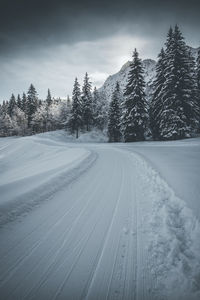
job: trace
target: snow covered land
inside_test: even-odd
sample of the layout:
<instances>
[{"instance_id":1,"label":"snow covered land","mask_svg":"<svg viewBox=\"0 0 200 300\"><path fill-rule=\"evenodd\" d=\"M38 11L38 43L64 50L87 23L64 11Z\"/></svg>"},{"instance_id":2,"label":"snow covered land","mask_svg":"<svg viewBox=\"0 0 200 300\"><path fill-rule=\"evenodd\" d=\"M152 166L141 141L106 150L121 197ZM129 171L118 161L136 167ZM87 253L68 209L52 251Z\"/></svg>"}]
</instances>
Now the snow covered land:
<instances>
[{"instance_id":1,"label":"snow covered land","mask_svg":"<svg viewBox=\"0 0 200 300\"><path fill-rule=\"evenodd\" d=\"M200 138L166 142L106 143L107 137L93 132L80 136L78 141L61 130L28 137L17 138L13 137L0 139L0 289L0 299L89 299L94 300L98 299L177 300L200 299L200 176Z\"/></svg>"}]
</instances>

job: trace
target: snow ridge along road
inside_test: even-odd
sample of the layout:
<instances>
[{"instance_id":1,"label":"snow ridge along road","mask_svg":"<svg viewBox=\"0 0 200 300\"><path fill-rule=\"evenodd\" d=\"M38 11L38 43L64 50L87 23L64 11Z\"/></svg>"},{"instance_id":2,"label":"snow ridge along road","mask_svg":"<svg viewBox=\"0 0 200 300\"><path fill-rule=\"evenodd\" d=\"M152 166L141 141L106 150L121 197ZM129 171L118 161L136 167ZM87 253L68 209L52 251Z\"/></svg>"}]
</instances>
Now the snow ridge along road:
<instances>
[{"instance_id":1,"label":"snow ridge along road","mask_svg":"<svg viewBox=\"0 0 200 300\"><path fill-rule=\"evenodd\" d=\"M91 166L97 158L97 154L93 151L86 150L79 147L74 148L70 147L66 147L66 143L61 141L52 140L47 137L42 139L39 135L34 137L28 137L19 139L8 139L8 141L4 147L0 148L0 155L3 157L0 160L0 166L1 170L0 177L0 226L11 221L28 212L43 201L51 198L51 196L77 178Z\"/></svg>"},{"instance_id":2,"label":"snow ridge along road","mask_svg":"<svg viewBox=\"0 0 200 300\"><path fill-rule=\"evenodd\" d=\"M174 195L173 191L154 169L142 158L137 154L129 152L113 145L91 145L82 146L97 154L97 158L90 168L74 181L51 194L51 200L39 204L18 222L8 224L0 229L1 242L0 247L0 294L2 299L89 299L93 300L116 299L152 300L157 299L200 299L200 230L199 224L190 210L186 208L185 203Z\"/></svg>"}]
</instances>

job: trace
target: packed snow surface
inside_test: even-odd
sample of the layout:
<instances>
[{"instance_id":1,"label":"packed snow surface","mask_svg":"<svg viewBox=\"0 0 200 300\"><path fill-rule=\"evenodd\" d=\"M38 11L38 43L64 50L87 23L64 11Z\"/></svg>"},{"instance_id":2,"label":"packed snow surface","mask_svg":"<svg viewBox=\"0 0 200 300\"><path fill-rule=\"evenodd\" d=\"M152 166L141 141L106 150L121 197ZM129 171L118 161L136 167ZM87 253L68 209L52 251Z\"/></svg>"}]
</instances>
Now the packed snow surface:
<instances>
[{"instance_id":1,"label":"packed snow surface","mask_svg":"<svg viewBox=\"0 0 200 300\"><path fill-rule=\"evenodd\" d=\"M0 235L0 294L2 299L103 299L135 299L139 300L170 299L200 299L200 227L198 219L199 197L199 186L191 183L199 176L199 159L200 139L196 139L177 142L154 142L123 144L91 143L90 135L81 139L90 141L90 143L77 143L61 131L25 138L6 138L0 140L1 148L1 199L0 210L2 207ZM181 179L186 193L180 194ZM29 209L24 211L25 203ZM176 176L182 177L176 181Z\"/></svg>"},{"instance_id":2,"label":"packed snow surface","mask_svg":"<svg viewBox=\"0 0 200 300\"><path fill-rule=\"evenodd\" d=\"M90 155L90 151L82 148L76 148L66 147L66 143L63 139L63 133L62 131L55 134L37 135L37 136L21 138L1 138L0 141L0 196L0 224L8 219L8 221L14 218L24 211L24 212L30 209L48 195L60 188L64 180L70 180L74 175L73 173L76 166ZM71 170L70 176L69 174L69 170Z\"/></svg>"},{"instance_id":3,"label":"packed snow surface","mask_svg":"<svg viewBox=\"0 0 200 300\"><path fill-rule=\"evenodd\" d=\"M155 168L166 181L175 192L178 196L186 202L188 207L190 207L198 218L200 219L200 138L194 138L192 139L187 139L178 141L156 142L142 142L132 143L128 145L121 144L120 147L125 147L126 150L129 150L139 154Z\"/></svg>"}]
</instances>

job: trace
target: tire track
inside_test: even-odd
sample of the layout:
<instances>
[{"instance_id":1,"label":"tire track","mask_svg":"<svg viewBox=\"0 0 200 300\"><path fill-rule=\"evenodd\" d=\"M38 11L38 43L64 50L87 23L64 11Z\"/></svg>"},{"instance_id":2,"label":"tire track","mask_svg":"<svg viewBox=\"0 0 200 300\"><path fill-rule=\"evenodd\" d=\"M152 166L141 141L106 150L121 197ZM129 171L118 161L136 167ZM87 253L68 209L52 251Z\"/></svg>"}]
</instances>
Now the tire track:
<instances>
[{"instance_id":1,"label":"tire track","mask_svg":"<svg viewBox=\"0 0 200 300\"><path fill-rule=\"evenodd\" d=\"M101 254L99 258L98 262L94 271L93 277L89 286L88 289L87 293L85 297L87 299L89 294L90 294L91 289L93 284L100 265L103 257L104 255L105 250L107 246L109 239L116 215L119 205L122 193L122 189L124 186L124 172L121 166L121 172L122 176L120 189L118 198L114 209L110 224L108 229L107 232L102 248Z\"/></svg>"},{"instance_id":2,"label":"tire track","mask_svg":"<svg viewBox=\"0 0 200 300\"><path fill-rule=\"evenodd\" d=\"M72 235L73 230L78 223L81 217L87 209L93 200L93 197L96 193L101 191L101 187L100 186L96 186L96 189L91 191L93 192L91 194L89 191L90 197L83 209L74 221L73 220L73 225L68 232L67 238L65 238L60 248L58 249L57 250L54 257L53 258L51 263L46 271L43 275L43 279L44 278L35 288L34 286L34 290L37 289L39 290L47 281L48 280L48 276L54 271L56 271L55 265L57 268L58 269L61 262L60 263L59 260L56 259L61 259L62 256L65 255L68 250L66 252L66 249L62 255L61 256L61 252L69 241L70 238ZM71 252L73 252L78 246L84 239L82 239L78 241L78 245L75 245L74 248L70 249ZM32 291L32 290L24 297L27 298ZM87 191L83 197L84 199L87 193L88 195L88 189ZM87 232L86 235L83 237L87 236ZM62 261L63 264L65 262L63 261Z\"/></svg>"},{"instance_id":3,"label":"tire track","mask_svg":"<svg viewBox=\"0 0 200 300\"><path fill-rule=\"evenodd\" d=\"M67 217L70 213L76 206L80 200L79 198L74 205L67 211L55 222L41 239L32 245L31 249L27 250L29 251L27 255L27 253L21 257L9 268L7 268L6 273L1 274L0 283L0 288L5 285L10 278L16 273L18 268L20 268L25 261L29 259L32 254L36 251L41 244L45 242L48 238L52 232L63 220L63 219ZM88 191L84 191L86 192L81 196L81 200L83 200ZM32 232L26 237L23 240L24 243L28 237L29 238L31 236ZM9 254L0 259L2 260L0 261L6 260L6 258ZM34 232L37 230L35 229L33 231ZM90 188L91 190L92 192L92 188ZM15 250L14 248L11 250ZM90 199L91 201L93 200L91 199ZM73 225L74 221L72 224Z\"/></svg>"}]
</instances>

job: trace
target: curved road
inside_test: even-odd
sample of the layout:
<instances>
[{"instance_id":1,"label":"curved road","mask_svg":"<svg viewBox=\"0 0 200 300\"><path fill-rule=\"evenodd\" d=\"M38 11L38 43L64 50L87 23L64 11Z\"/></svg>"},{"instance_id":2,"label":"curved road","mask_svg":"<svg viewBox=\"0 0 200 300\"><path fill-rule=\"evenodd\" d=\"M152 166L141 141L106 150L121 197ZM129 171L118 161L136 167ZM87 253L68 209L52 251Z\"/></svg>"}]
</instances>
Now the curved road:
<instances>
[{"instance_id":1,"label":"curved road","mask_svg":"<svg viewBox=\"0 0 200 300\"><path fill-rule=\"evenodd\" d=\"M145 246L148 236L144 220L151 209L151 204L146 196L147 192L141 182L141 176L137 169L137 158L127 152L120 150L109 145L93 147L98 154L98 158L89 170L72 183L53 195L50 200L44 202L15 223L11 223L0 229L1 242L0 247L0 297L5 300L10 299L63 299L67 300L86 299L94 300L99 299L154 299L153 294L154 281L150 272L150 260Z\"/></svg>"}]
</instances>

